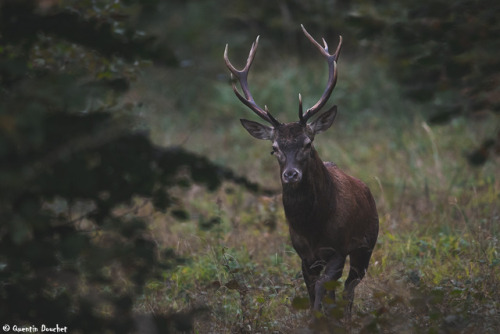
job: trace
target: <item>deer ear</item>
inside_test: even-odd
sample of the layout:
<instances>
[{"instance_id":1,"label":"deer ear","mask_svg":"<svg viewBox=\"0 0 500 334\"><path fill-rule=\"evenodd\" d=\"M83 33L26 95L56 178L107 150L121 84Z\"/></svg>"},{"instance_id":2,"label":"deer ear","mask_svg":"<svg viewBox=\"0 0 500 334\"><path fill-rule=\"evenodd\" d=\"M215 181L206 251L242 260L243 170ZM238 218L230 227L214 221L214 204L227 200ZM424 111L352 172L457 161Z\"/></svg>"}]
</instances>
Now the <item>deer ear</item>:
<instances>
[{"instance_id":1,"label":"deer ear","mask_svg":"<svg viewBox=\"0 0 500 334\"><path fill-rule=\"evenodd\" d=\"M326 130L332 125L336 116L337 112L337 107L336 105L327 111L323 113L316 119L308 125L313 134L317 134Z\"/></svg>"},{"instance_id":2,"label":"deer ear","mask_svg":"<svg viewBox=\"0 0 500 334\"><path fill-rule=\"evenodd\" d=\"M271 140L273 136L274 132L274 128L252 121L244 119L240 119L241 122L244 128L254 137L258 139L269 140Z\"/></svg>"}]
</instances>

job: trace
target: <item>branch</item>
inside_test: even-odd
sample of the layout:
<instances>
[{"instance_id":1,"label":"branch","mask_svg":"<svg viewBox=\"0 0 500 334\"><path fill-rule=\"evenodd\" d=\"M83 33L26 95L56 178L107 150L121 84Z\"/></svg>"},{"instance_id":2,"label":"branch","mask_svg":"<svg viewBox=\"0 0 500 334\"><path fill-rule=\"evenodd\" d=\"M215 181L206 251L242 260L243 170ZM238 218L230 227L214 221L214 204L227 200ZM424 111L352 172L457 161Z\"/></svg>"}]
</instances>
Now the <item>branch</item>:
<instances>
[{"instance_id":1,"label":"branch","mask_svg":"<svg viewBox=\"0 0 500 334\"><path fill-rule=\"evenodd\" d=\"M31 43L36 39L38 33L44 33L55 36L97 51L104 56L109 57L114 55L122 57L129 61L139 58L148 59L160 64L173 66L177 64L177 60L172 51L164 45L157 45L153 36L144 37L140 39L129 36L120 36L114 33L111 24L97 19L84 19L79 13L68 10L63 10L45 15L37 12L35 8L35 1L22 1L17 0L0 2L0 35L6 42L17 43L24 41ZM133 35L132 31L127 35Z\"/></svg>"}]
</instances>

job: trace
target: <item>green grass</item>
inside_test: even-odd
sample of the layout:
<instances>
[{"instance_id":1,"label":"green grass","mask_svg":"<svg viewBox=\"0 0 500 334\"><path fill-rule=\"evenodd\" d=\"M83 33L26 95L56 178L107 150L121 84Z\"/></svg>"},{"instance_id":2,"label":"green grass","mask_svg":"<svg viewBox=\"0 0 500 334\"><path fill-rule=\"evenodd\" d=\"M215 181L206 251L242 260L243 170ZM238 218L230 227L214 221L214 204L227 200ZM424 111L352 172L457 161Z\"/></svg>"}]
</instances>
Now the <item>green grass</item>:
<instances>
[{"instance_id":1,"label":"green grass","mask_svg":"<svg viewBox=\"0 0 500 334\"><path fill-rule=\"evenodd\" d=\"M496 333L500 325L499 285L500 275L499 245L500 201L500 175L497 158L478 168L472 168L465 161L464 154L482 140L482 133L491 133L496 123L493 114L479 120L459 118L444 126L431 126L424 121L432 111L402 98L398 87L386 77L379 64L365 61L348 62L342 58L338 84L331 101L339 106L339 115L331 130L316 137L315 145L323 159L336 162L342 169L366 182L374 193L380 216L380 235L367 275L357 289L352 328L354 332L435 333ZM300 271L300 261L290 244L280 196L273 198L249 194L234 184L225 184L219 191L212 193L196 187L178 194L190 214L190 220L178 223L167 216L151 212L151 235L163 248L171 248L189 261L165 273L163 281L148 283L148 292L137 306L138 311L169 313L205 306L207 310L196 322L197 333L269 332L286 333L309 326L309 312L301 309L300 301L306 294ZM257 182L280 190L277 162L269 153L271 144L251 138L240 125L239 118L257 118L238 102L227 82L213 80L203 92L192 87L203 87L203 79L177 80L182 70L171 73L152 73L133 90L145 103L143 114L155 141L164 145L182 145L191 150L202 153ZM261 105L266 104L281 121L295 121L297 117L297 93L302 92L307 107L316 101L327 78L313 74L323 72L323 67L308 63L300 70L295 60L272 68L256 69L249 81L255 98ZM190 86L181 97L165 91L160 87L174 84ZM184 78L194 74L185 69Z\"/></svg>"}]
</instances>

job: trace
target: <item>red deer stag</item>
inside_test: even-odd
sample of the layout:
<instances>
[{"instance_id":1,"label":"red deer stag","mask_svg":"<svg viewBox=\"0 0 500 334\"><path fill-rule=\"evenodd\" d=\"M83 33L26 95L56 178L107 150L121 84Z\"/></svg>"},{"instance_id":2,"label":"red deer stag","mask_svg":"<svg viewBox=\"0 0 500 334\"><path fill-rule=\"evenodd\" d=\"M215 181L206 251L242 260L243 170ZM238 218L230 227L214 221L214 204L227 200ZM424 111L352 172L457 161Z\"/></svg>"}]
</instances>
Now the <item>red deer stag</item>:
<instances>
[{"instance_id":1,"label":"red deer stag","mask_svg":"<svg viewBox=\"0 0 500 334\"><path fill-rule=\"evenodd\" d=\"M302 260L302 272L313 309L320 310L326 292L325 283L338 280L341 276L347 255L350 257L350 271L345 283L344 296L347 301L345 312L346 318L350 317L355 288L364 276L378 235L378 216L374 199L368 187L361 181L346 174L332 162L323 162L312 144L316 134L325 131L333 124L338 108L334 106L309 123L307 121L325 105L335 86L337 78L337 62L341 49L342 37L334 54L329 54L327 42L323 39L324 48L301 26L304 33L328 62L329 76L327 86L318 102L303 114L302 101L299 93L299 122L281 123L273 117L266 107L263 109L256 104L250 92L247 81L248 72L256 53L259 37L252 46L245 67L239 71L230 63L227 53L228 49L227 44L224 54L225 62L230 71L239 81L243 95L238 90L233 80L233 90L240 101L272 126L268 126L252 121L241 119L242 126L255 138L272 141L272 154L277 158L280 168L284 208L289 227L292 245ZM334 300L335 292L330 290L329 297Z\"/></svg>"}]
</instances>

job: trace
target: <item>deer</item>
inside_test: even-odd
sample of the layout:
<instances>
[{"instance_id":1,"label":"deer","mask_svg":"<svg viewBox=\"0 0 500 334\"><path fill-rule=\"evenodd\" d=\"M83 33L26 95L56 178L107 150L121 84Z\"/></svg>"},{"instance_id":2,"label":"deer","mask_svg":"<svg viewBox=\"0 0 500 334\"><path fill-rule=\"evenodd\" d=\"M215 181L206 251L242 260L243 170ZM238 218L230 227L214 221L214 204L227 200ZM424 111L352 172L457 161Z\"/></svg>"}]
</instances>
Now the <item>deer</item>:
<instances>
[{"instance_id":1,"label":"deer","mask_svg":"<svg viewBox=\"0 0 500 334\"><path fill-rule=\"evenodd\" d=\"M358 179L343 172L335 163L322 161L313 144L316 135L330 128L337 114L337 106L335 105L312 120L310 119L323 108L331 96L337 81L337 63L342 45L342 35L335 53L330 54L327 43L323 37L323 46L316 41L301 24L302 31L326 60L328 65L328 81L325 89L318 102L303 113L302 98L299 93L299 120L291 123L281 123L270 113L267 107L262 108L256 104L249 89L248 74L256 54L259 38L252 44L246 64L242 70L236 69L229 60L227 43L224 53L225 63L231 73L232 89L239 100L269 125L245 119L240 120L243 127L255 138L272 142L272 154L276 157L279 165L282 190L282 200L292 245L301 260L302 273L309 297L311 309L320 312L335 302L335 290L325 283L338 281L342 275L347 256L349 256L349 273L345 281L343 295L346 302L344 308L344 316L350 320L355 288L365 276L378 235L379 221L375 201L367 185ZM238 91L235 78L239 82L243 95Z\"/></svg>"}]
</instances>

